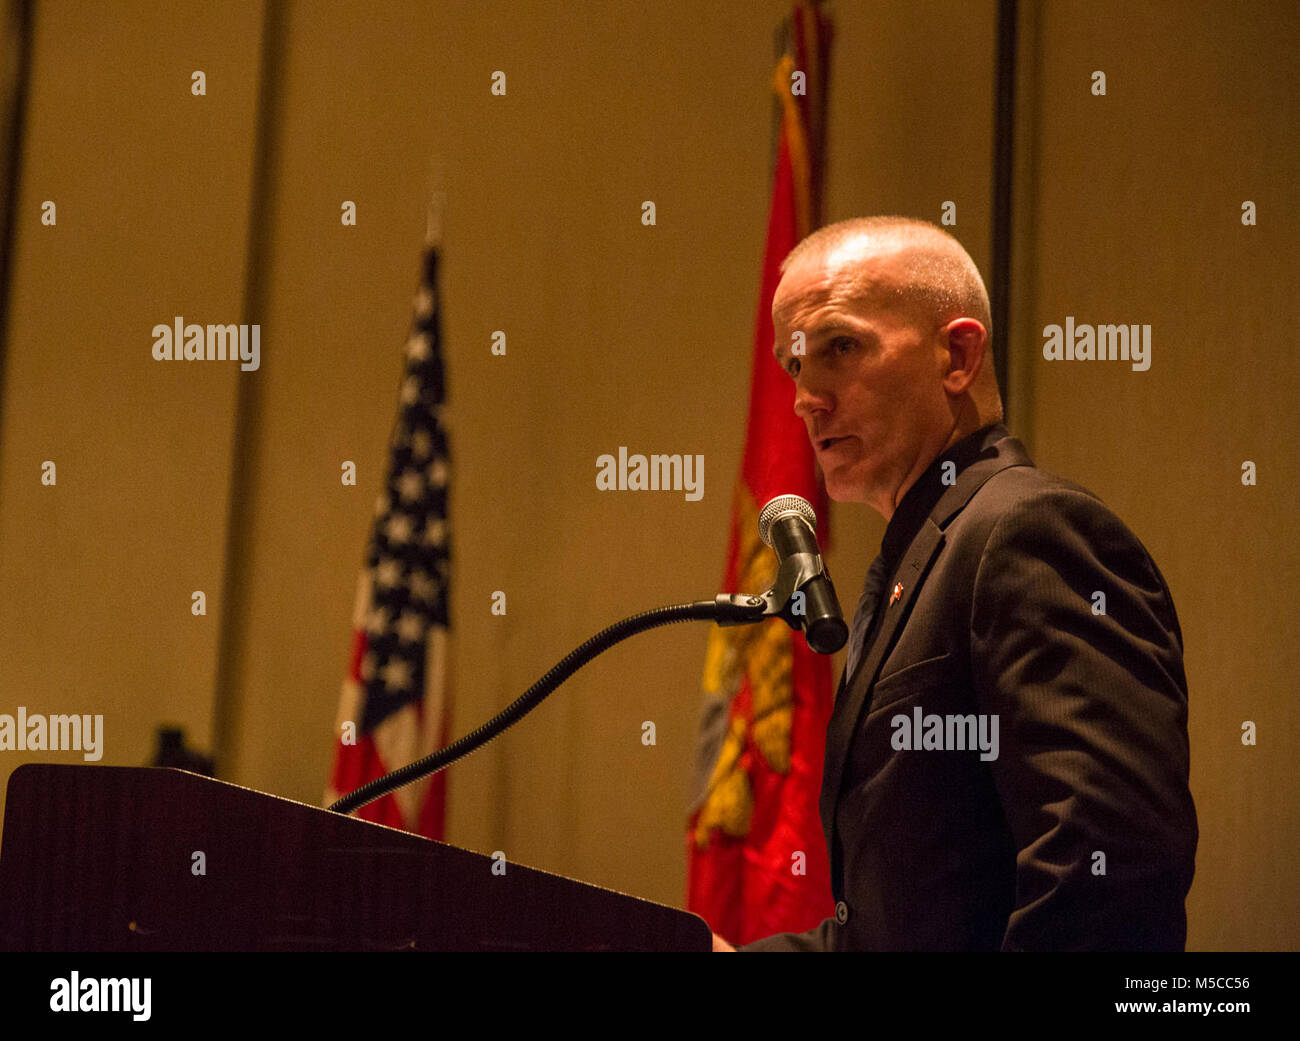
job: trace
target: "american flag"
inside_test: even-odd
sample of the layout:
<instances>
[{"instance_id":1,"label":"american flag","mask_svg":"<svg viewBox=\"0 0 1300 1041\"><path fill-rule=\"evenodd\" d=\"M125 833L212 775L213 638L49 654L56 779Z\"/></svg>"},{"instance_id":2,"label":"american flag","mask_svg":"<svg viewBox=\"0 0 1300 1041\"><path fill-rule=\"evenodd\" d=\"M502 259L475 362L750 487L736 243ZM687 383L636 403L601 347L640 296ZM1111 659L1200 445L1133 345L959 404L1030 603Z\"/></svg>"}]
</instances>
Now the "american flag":
<instances>
[{"instance_id":1,"label":"american flag","mask_svg":"<svg viewBox=\"0 0 1300 1041\"><path fill-rule=\"evenodd\" d=\"M439 256L436 221L431 218L400 389L398 414L391 440L384 489L379 496L354 610L352 654L336 721L336 756L326 804L378 777L442 747L447 741L450 715L447 666L449 541L447 498L449 471L447 440L440 415L445 393L437 283ZM366 819L439 839L443 837L445 818L445 772L404 787L356 811Z\"/></svg>"}]
</instances>

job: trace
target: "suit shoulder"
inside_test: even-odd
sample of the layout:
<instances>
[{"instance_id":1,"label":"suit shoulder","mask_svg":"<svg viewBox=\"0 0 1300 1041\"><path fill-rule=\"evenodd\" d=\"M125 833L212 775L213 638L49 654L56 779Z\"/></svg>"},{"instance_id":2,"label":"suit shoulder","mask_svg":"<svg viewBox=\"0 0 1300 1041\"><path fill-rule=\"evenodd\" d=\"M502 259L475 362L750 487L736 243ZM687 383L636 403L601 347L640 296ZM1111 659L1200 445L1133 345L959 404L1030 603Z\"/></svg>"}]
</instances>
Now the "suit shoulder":
<instances>
[{"instance_id":1,"label":"suit shoulder","mask_svg":"<svg viewBox=\"0 0 1300 1041\"><path fill-rule=\"evenodd\" d=\"M1015 551L1052 556L1050 548L1065 543L1075 544L1076 552L1130 558L1127 567L1138 566L1140 570L1157 570L1141 540L1099 496L1081 485L1030 465L1005 468L989 477L951 523L946 534L980 557L1000 547L1016 546Z\"/></svg>"},{"instance_id":2,"label":"suit shoulder","mask_svg":"<svg viewBox=\"0 0 1300 1041\"><path fill-rule=\"evenodd\" d=\"M1098 497L1086 488L1031 465L1016 465L999 470L987 478L944 528L949 541L961 544L966 552L982 554L996 527L1005 533L1010 527L1037 526L1057 527L1065 518L1077 514L1080 509L1115 517Z\"/></svg>"},{"instance_id":3,"label":"suit shoulder","mask_svg":"<svg viewBox=\"0 0 1300 1041\"><path fill-rule=\"evenodd\" d=\"M1033 504L1049 507L1053 504L1062 505L1070 500L1082 497L1106 512L1110 512L1105 503L1092 491L1074 482L1033 466L1013 466L999 471L987 479L968 503L963 513L973 510L973 515L990 514L1001 515L1013 509Z\"/></svg>"},{"instance_id":4,"label":"suit shoulder","mask_svg":"<svg viewBox=\"0 0 1300 1041\"><path fill-rule=\"evenodd\" d=\"M1144 543L1102 499L1084 486L1030 466L1007 468L990 477L968 504L967 535L977 542L981 574L990 556L1001 559L997 567L1006 567L1008 559L1034 560L1078 581L1086 574L1116 575L1149 590L1165 603L1160 609L1168 627L1182 637L1168 584Z\"/></svg>"},{"instance_id":5,"label":"suit shoulder","mask_svg":"<svg viewBox=\"0 0 1300 1041\"><path fill-rule=\"evenodd\" d=\"M974 519L979 518L992 526L985 529L993 539L1018 537L1034 531L1074 532L1085 539L1132 546L1146 552L1137 536L1125 523L1096 493L1077 483L1031 466L1007 468L992 476L966 506Z\"/></svg>"}]
</instances>

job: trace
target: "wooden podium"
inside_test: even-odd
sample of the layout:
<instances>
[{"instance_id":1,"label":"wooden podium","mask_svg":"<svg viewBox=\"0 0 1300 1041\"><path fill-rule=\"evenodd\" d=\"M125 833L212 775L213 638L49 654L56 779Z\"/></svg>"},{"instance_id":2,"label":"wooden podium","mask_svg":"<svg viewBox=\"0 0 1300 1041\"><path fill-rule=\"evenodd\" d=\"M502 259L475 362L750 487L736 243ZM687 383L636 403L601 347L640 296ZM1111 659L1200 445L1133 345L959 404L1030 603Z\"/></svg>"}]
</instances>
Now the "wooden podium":
<instances>
[{"instance_id":1,"label":"wooden podium","mask_svg":"<svg viewBox=\"0 0 1300 1041\"><path fill-rule=\"evenodd\" d=\"M692 914L512 863L494 875L492 858L411 834L174 769L28 764L15 769L9 782L0 859L0 949L23 951L146 951L651 950L710 951L712 934L702 919Z\"/></svg>"}]
</instances>

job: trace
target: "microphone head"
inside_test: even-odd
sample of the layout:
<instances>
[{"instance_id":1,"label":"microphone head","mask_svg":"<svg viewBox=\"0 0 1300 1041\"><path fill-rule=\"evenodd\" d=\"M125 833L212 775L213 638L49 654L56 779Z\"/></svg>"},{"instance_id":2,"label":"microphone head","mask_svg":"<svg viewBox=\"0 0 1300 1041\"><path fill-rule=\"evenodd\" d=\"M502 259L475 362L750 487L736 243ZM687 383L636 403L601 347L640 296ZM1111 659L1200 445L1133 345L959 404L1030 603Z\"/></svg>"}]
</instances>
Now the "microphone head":
<instances>
[{"instance_id":1,"label":"microphone head","mask_svg":"<svg viewBox=\"0 0 1300 1041\"><path fill-rule=\"evenodd\" d=\"M773 545L771 538L771 528L777 519L790 514L794 514L804 518L815 533L817 524L815 512L809 503L800 496L788 494L774 497L767 502L762 509L758 521L758 531L761 541L771 549Z\"/></svg>"}]
</instances>

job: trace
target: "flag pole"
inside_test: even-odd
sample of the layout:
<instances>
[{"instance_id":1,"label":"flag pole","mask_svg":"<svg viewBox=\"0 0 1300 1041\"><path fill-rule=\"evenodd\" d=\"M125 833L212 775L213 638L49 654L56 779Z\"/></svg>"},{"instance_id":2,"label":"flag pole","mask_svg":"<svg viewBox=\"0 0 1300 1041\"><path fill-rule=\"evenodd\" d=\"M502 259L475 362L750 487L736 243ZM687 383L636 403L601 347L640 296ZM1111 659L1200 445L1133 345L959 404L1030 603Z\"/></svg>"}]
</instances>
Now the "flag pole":
<instances>
[{"instance_id":1,"label":"flag pole","mask_svg":"<svg viewBox=\"0 0 1300 1041\"><path fill-rule=\"evenodd\" d=\"M442 245L446 207L446 192L441 190L435 190L430 193L426 208L426 236L425 241L427 246L438 246Z\"/></svg>"}]
</instances>

